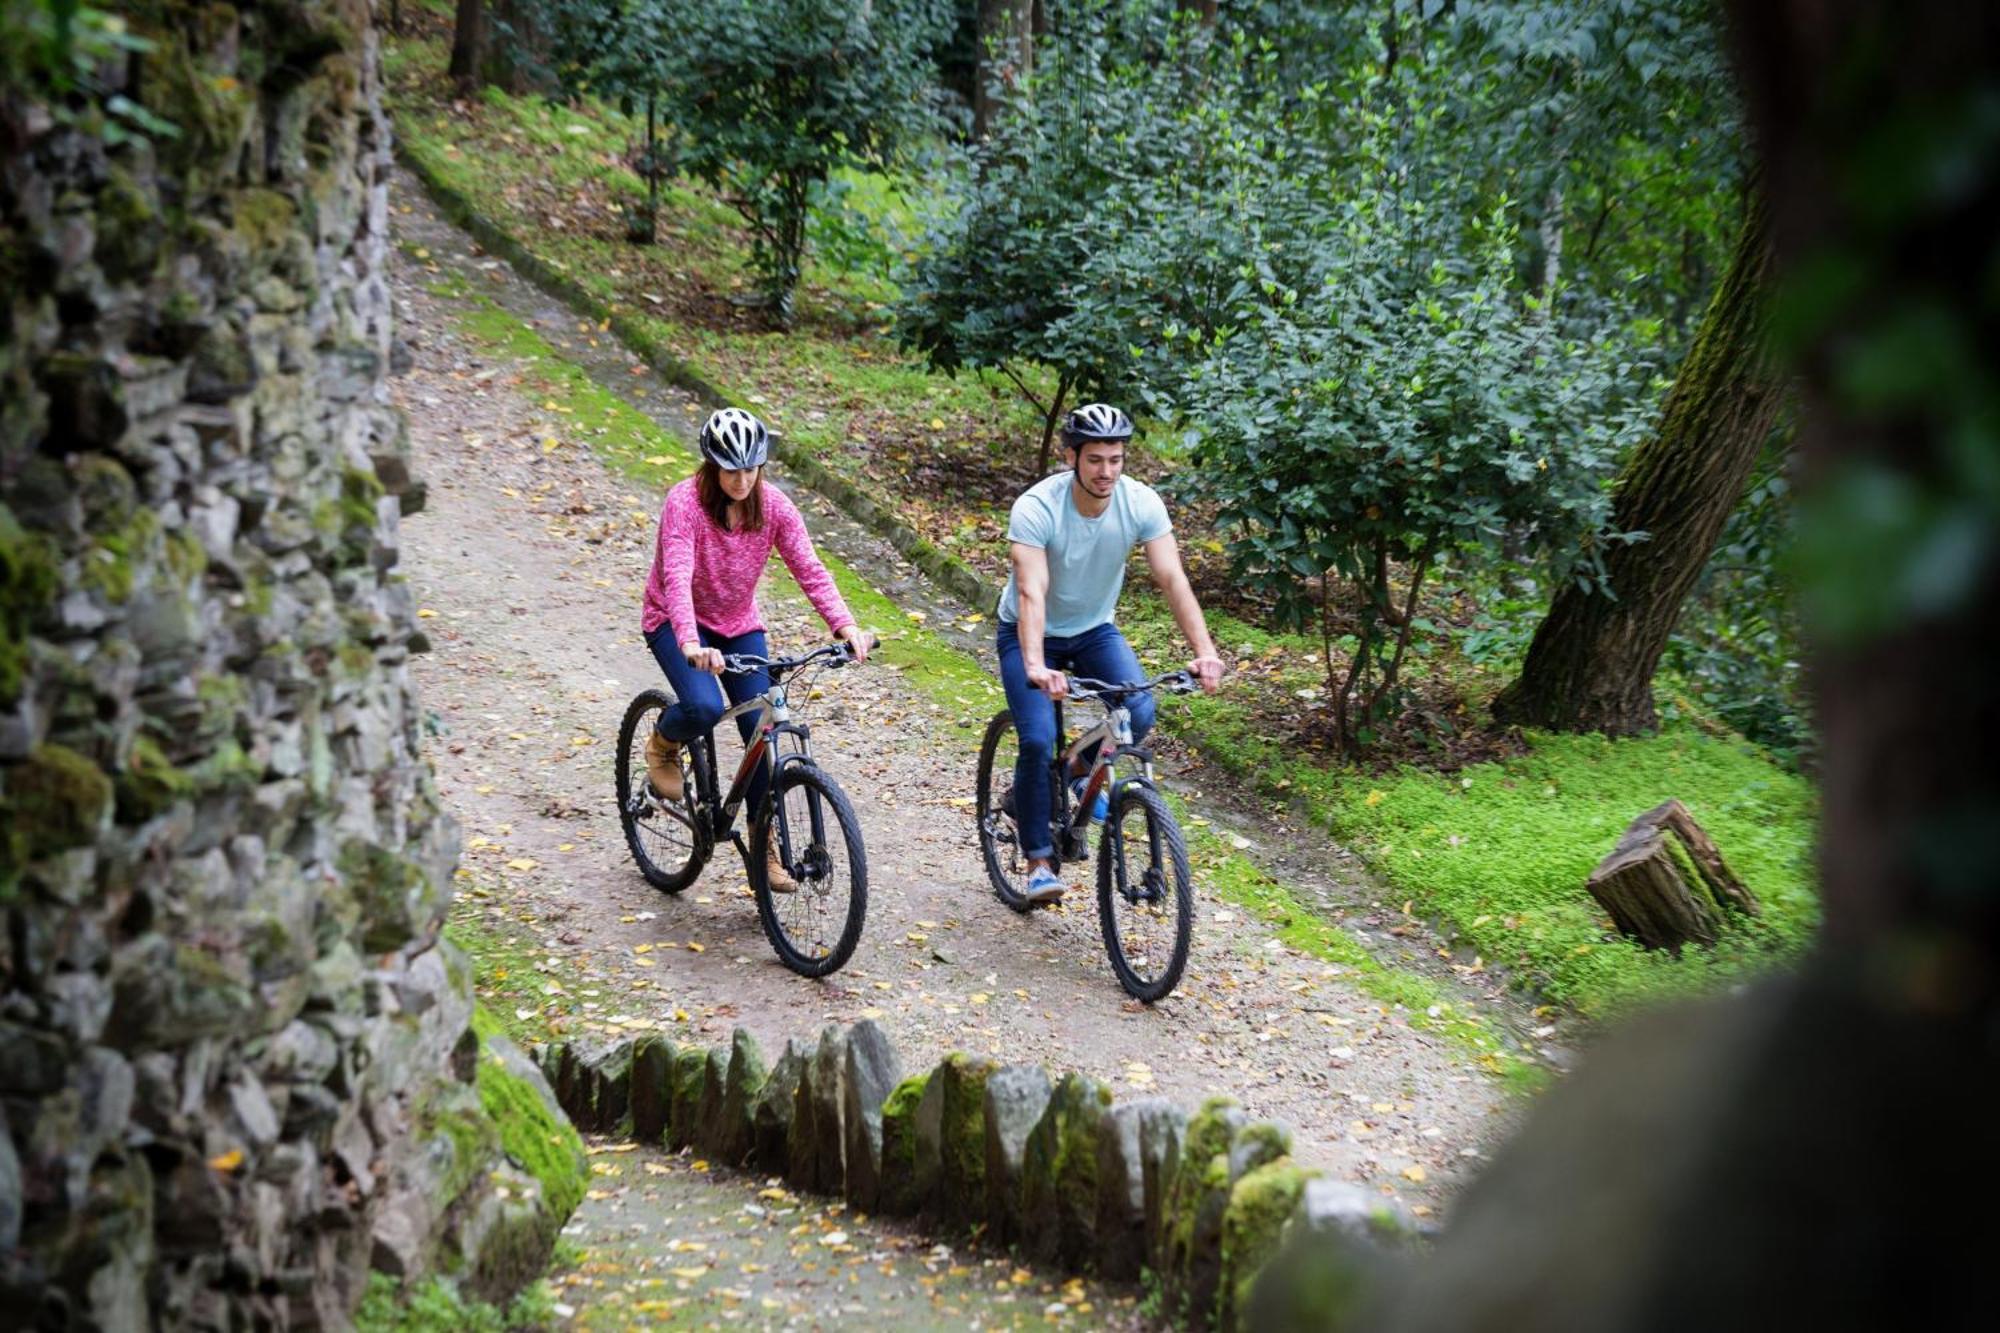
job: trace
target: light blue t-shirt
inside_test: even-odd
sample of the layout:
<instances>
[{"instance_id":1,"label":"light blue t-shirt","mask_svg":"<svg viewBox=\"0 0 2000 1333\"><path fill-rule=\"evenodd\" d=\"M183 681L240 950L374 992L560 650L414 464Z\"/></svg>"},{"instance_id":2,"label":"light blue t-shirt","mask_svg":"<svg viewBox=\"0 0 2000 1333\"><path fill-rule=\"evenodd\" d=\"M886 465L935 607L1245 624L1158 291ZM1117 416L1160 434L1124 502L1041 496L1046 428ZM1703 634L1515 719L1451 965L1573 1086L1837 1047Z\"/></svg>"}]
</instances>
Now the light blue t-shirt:
<instances>
[{"instance_id":1,"label":"light blue t-shirt","mask_svg":"<svg viewBox=\"0 0 2000 1333\"><path fill-rule=\"evenodd\" d=\"M1131 549L1172 531L1165 505L1153 487L1122 475L1104 512L1092 519L1078 513L1072 496L1073 472L1065 471L1046 478L1023 493L1011 507L1008 541L1045 548L1049 571L1044 634L1071 638L1113 619ZM1012 623L1018 620L1018 589L1011 573L996 610L1001 621Z\"/></svg>"}]
</instances>

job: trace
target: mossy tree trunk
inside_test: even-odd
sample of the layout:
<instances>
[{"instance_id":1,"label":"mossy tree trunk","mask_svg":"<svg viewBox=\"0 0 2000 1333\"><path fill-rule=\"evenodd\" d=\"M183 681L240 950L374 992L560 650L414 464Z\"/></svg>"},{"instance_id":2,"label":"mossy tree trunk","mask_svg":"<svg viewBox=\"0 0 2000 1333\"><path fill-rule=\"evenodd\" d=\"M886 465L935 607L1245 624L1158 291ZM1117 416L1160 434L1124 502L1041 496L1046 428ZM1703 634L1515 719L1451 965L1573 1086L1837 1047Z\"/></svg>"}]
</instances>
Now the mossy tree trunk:
<instances>
[{"instance_id":1,"label":"mossy tree trunk","mask_svg":"<svg viewBox=\"0 0 2000 1333\"><path fill-rule=\"evenodd\" d=\"M1613 595L1568 584L1560 590L1532 642L1521 675L1495 700L1494 713L1504 721L1561 731L1630 735L1650 732L1658 725L1650 683L1685 600L1706 564L1777 418L1784 386L1766 347L1762 317L1770 259L1767 211L1753 185L1735 255L1665 403L1657 432L1632 456L1618 481L1612 524L1615 531L1647 534L1645 540L1613 544L1605 554L1605 579Z\"/></svg>"}]
</instances>

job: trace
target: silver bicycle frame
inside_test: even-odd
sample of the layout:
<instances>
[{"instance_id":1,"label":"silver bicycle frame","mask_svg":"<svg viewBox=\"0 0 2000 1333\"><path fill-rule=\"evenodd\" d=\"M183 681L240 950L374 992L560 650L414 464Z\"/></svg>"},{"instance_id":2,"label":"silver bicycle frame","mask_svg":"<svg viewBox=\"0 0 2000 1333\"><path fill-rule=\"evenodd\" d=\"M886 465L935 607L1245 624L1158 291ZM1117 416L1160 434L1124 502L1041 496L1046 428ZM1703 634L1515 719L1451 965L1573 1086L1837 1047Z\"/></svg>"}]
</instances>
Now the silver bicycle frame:
<instances>
[{"instance_id":1,"label":"silver bicycle frame","mask_svg":"<svg viewBox=\"0 0 2000 1333\"><path fill-rule=\"evenodd\" d=\"M775 728L791 722L785 686L782 682L774 682L768 690L725 711L712 731L753 711L759 715L746 753L722 802L721 819L723 829L731 826L747 795L751 777L759 765L768 766L775 778L777 762ZM810 755L809 739L798 734L800 753Z\"/></svg>"}]
</instances>

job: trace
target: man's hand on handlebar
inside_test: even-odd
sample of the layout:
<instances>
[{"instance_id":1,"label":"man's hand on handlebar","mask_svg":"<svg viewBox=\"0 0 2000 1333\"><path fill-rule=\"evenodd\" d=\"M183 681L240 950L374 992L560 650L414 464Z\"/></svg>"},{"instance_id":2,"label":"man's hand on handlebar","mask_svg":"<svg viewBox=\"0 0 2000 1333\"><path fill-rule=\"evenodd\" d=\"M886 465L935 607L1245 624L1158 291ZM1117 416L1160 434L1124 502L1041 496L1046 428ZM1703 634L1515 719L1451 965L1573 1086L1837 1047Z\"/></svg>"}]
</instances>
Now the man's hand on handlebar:
<instances>
[{"instance_id":1,"label":"man's hand on handlebar","mask_svg":"<svg viewBox=\"0 0 2000 1333\"><path fill-rule=\"evenodd\" d=\"M1188 663L1187 669L1205 693L1214 693L1218 688L1225 669L1223 662L1218 657L1210 656L1196 657Z\"/></svg>"},{"instance_id":2,"label":"man's hand on handlebar","mask_svg":"<svg viewBox=\"0 0 2000 1333\"><path fill-rule=\"evenodd\" d=\"M689 642L681 645L681 650L685 659L692 668L719 676L724 670L724 656L719 650L704 646L697 642Z\"/></svg>"},{"instance_id":3,"label":"man's hand on handlebar","mask_svg":"<svg viewBox=\"0 0 2000 1333\"><path fill-rule=\"evenodd\" d=\"M1062 700L1068 693L1068 682L1062 672L1049 669L1045 666L1028 666L1025 673L1030 684L1046 693L1051 700Z\"/></svg>"}]
</instances>

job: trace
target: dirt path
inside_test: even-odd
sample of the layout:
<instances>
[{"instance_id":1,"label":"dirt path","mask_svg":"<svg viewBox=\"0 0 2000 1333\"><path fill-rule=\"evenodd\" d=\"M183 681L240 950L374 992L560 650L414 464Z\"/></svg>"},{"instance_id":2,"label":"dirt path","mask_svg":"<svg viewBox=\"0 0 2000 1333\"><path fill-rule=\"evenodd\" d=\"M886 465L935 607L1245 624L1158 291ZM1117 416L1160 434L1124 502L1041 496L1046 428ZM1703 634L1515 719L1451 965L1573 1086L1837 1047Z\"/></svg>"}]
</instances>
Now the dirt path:
<instances>
[{"instance_id":1,"label":"dirt path","mask_svg":"<svg viewBox=\"0 0 2000 1333\"><path fill-rule=\"evenodd\" d=\"M1122 1091L1161 1091L1189 1105L1220 1091L1297 1130L1299 1157L1434 1213L1502 1129L1504 1098L1461 1050L1351 987L1339 969L1284 947L1238 908L1201 901L1190 968L1178 993L1151 1011L1125 1001L1108 969L1089 897L1023 918L1006 911L985 887L969 815L952 800L969 795L978 710L943 707L875 667L830 674L812 712L820 761L849 788L864 828L872 877L868 926L852 964L826 982L806 982L780 968L762 934L739 862L725 849L690 891L671 899L648 888L627 859L612 800L611 758L625 700L660 677L638 634L638 598L648 567L659 496L602 467L549 403L531 397L514 362L488 359L457 328L464 301L431 293L429 266L459 271L622 394L638 384L629 358L439 220L407 180L397 207L403 243L426 251L425 263L403 262L399 322L416 362L396 391L409 412L429 507L405 522L406 565L436 649L417 668L437 737L432 749L446 801L463 822L468 850L460 888L483 905L486 928L570 983L569 994L589 1023L629 1029L656 1026L717 1041L741 1023L771 1049L826 1022L877 1017L914 1069L955 1048L1089 1073ZM818 498L795 491L823 545L840 551L903 605L935 605L938 597L886 548L835 517ZM766 583L765 608L777 645L813 642L823 631L780 567ZM638 403L686 439L696 418L683 398L654 386ZM1320 876L1307 901L1367 892L1352 870ZM1454 999L1492 1012L1497 997L1461 986Z\"/></svg>"}]
</instances>

